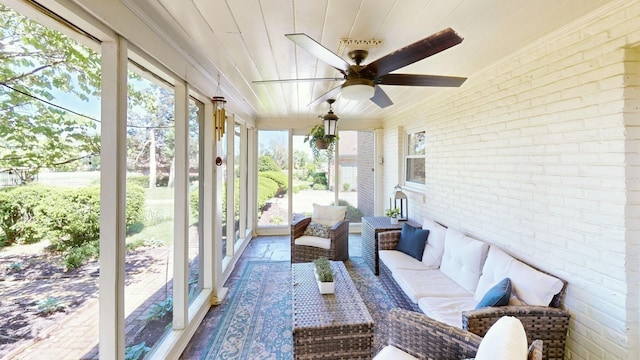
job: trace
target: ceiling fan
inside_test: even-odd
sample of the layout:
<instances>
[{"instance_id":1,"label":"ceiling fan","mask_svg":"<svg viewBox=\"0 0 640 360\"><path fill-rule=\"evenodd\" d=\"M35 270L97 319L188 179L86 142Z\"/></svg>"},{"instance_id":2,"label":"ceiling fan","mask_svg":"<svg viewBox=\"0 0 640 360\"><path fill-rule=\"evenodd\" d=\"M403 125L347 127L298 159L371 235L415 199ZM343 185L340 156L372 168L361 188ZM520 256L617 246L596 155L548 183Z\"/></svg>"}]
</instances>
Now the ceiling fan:
<instances>
[{"instance_id":1,"label":"ceiling fan","mask_svg":"<svg viewBox=\"0 0 640 360\"><path fill-rule=\"evenodd\" d=\"M304 33L286 34L285 36L310 53L339 71L343 77L255 81L252 83L261 84L280 82L303 81L338 81L345 80L342 84L335 87L311 102L309 105L314 105L335 97L340 93L345 98L353 100L369 99L382 108L392 105L392 101L379 85L424 86L449 87L458 87L467 79L463 77L390 73L396 70L426 58L461 43L463 39L451 28L446 29L386 55L368 64L362 65L368 54L367 50L352 50L348 54L355 64L350 64L341 57L328 49Z\"/></svg>"}]
</instances>

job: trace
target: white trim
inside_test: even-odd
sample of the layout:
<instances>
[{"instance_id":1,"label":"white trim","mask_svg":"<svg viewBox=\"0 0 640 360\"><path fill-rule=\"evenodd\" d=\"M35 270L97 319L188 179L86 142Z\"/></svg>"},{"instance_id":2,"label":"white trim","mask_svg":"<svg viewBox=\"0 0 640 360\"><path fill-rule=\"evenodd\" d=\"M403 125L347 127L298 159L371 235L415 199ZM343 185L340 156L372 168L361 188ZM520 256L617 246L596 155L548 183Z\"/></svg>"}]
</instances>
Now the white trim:
<instances>
[{"instance_id":1,"label":"white trim","mask_svg":"<svg viewBox=\"0 0 640 360\"><path fill-rule=\"evenodd\" d=\"M125 323L124 310L126 221L125 217L126 201L126 124L127 116L127 73L128 65L126 40L120 38L115 42L105 42L101 44L102 60L101 117L101 141L100 244L99 311L99 350L101 359L124 359L125 345Z\"/></svg>"},{"instance_id":2,"label":"white trim","mask_svg":"<svg viewBox=\"0 0 640 360\"><path fill-rule=\"evenodd\" d=\"M187 323L188 307L188 246L189 242L188 169L188 104L189 100L187 84L181 81L176 81L174 91L174 134L174 144L175 148L174 161L174 235L173 244L174 248L173 281L173 318L172 325L174 330L184 329Z\"/></svg>"}]
</instances>

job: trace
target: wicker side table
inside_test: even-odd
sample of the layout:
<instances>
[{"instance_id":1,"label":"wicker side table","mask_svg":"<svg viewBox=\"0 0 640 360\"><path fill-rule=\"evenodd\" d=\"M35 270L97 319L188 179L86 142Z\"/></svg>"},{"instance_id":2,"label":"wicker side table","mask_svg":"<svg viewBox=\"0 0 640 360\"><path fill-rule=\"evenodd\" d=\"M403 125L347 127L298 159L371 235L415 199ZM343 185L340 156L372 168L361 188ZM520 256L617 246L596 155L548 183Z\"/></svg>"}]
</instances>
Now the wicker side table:
<instances>
[{"instance_id":1,"label":"wicker side table","mask_svg":"<svg viewBox=\"0 0 640 360\"><path fill-rule=\"evenodd\" d=\"M332 261L331 264L334 271L335 294L320 295L314 275L314 263L292 263L293 351L294 359L371 359L373 355L373 320L352 281L343 263Z\"/></svg>"}]
</instances>

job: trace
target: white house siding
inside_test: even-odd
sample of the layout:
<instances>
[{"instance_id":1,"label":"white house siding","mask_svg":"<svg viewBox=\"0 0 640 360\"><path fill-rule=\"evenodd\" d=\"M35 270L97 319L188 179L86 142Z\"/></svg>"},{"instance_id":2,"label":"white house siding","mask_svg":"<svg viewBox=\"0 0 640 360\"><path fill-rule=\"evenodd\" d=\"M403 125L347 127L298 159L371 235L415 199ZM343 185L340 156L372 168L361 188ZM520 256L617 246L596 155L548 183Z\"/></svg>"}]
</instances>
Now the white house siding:
<instances>
[{"instance_id":1,"label":"white house siding","mask_svg":"<svg viewBox=\"0 0 640 360\"><path fill-rule=\"evenodd\" d=\"M428 216L496 245L529 263L565 279L569 283L564 305L572 314L566 354L568 359L639 359L640 274L640 50L640 1L620 1L527 46L524 50L472 77L460 88L417 105L414 110L384 121L384 159L393 157L402 130L423 127L427 132L427 186L424 193L410 193L410 217L418 221ZM398 181L399 168L396 161L384 161L384 189L389 192Z\"/></svg>"}]
</instances>

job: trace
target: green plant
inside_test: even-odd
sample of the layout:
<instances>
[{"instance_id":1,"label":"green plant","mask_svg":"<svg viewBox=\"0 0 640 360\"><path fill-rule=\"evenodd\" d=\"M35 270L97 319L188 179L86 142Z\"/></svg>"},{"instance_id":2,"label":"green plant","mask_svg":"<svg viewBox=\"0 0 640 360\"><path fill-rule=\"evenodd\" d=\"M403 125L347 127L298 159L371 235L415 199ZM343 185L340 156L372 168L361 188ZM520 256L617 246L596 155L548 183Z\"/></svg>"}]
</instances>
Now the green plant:
<instances>
[{"instance_id":1,"label":"green plant","mask_svg":"<svg viewBox=\"0 0 640 360\"><path fill-rule=\"evenodd\" d=\"M343 183L343 191L348 192L350 190L351 186L349 183Z\"/></svg>"},{"instance_id":2,"label":"green plant","mask_svg":"<svg viewBox=\"0 0 640 360\"><path fill-rule=\"evenodd\" d=\"M329 260L325 257L320 257L314 261L315 268L318 278L320 282L333 282L333 272Z\"/></svg>"},{"instance_id":3,"label":"green plant","mask_svg":"<svg viewBox=\"0 0 640 360\"><path fill-rule=\"evenodd\" d=\"M24 263L22 262L15 262L8 265L7 268L9 271L10 272L16 272L20 271L24 269Z\"/></svg>"},{"instance_id":4,"label":"green plant","mask_svg":"<svg viewBox=\"0 0 640 360\"><path fill-rule=\"evenodd\" d=\"M398 208L390 208L385 211L385 216L392 218L397 218L400 214L400 209Z\"/></svg>"},{"instance_id":5,"label":"green plant","mask_svg":"<svg viewBox=\"0 0 640 360\"><path fill-rule=\"evenodd\" d=\"M172 297L168 297L165 301L160 301L156 302L150 307L149 312L145 315L145 320L159 320L172 313L173 307L173 301Z\"/></svg>"},{"instance_id":6,"label":"green plant","mask_svg":"<svg viewBox=\"0 0 640 360\"><path fill-rule=\"evenodd\" d=\"M338 136L325 136L324 127L324 123L319 123L312 127L309 134L305 135L304 142L309 142L309 144L315 159L320 158L320 150L326 149L329 154L333 153L336 141L339 139ZM326 147L322 148L318 147L317 141L323 142Z\"/></svg>"},{"instance_id":7,"label":"green plant","mask_svg":"<svg viewBox=\"0 0 640 360\"><path fill-rule=\"evenodd\" d=\"M143 357L151 348L147 346L146 347L146 342L143 342L138 344L130 346L125 349L125 360L137 360Z\"/></svg>"},{"instance_id":8,"label":"green plant","mask_svg":"<svg viewBox=\"0 0 640 360\"><path fill-rule=\"evenodd\" d=\"M62 310L66 307L65 306L62 301L54 297L51 296L37 302L37 313L40 315L46 316Z\"/></svg>"}]
</instances>

